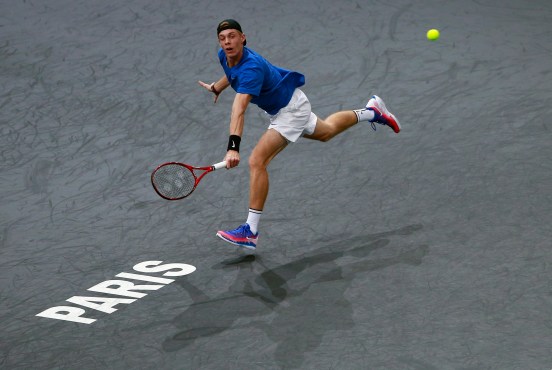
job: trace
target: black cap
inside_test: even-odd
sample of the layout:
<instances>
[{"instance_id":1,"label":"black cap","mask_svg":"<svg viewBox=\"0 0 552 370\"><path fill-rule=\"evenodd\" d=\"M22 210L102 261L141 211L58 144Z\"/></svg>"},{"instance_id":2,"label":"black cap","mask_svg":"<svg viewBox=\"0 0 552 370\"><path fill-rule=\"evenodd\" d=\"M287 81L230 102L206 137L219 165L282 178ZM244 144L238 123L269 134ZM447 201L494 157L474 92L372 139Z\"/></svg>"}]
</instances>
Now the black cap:
<instances>
[{"instance_id":1,"label":"black cap","mask_svg":"<svg viewBox=\"0 0 552 370\"><path fill-rule=\"evenodd\" d=\"M240 25L236 20L232 19L226 19L222 21L218 24L217 31L217 36L221 32L228 29L235 29L239 31L241 33L243 33L242 29ZM247 41L245 39L244 43L244 47L245 46Z\"/></svg>"}]
</instances>

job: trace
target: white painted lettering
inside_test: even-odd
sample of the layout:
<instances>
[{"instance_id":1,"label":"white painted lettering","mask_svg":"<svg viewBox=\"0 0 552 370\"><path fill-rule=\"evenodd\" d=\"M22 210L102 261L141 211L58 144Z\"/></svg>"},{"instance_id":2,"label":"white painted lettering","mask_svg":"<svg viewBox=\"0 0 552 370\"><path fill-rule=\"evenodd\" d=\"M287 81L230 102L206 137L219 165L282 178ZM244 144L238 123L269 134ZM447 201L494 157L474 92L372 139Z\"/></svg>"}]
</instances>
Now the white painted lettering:
<instances>
[{"instance_id":1,"label":"white painted lettering","mask_svg":"<svg viewBox=\"0 0 552 370\"><path fill-rule=\"evenodd\" d=\"M169 279L158 277L135 274L123 272L116 275L116 277L124 278L128 279L145 281L163 284L168 284L174 282L174 280L173 279Z\"/></svg>"},{"instance_id":2,"label":"white painted lettering","mask_svg":"<svg viewBox=\"0 0 552 370\"><path fill-rule=\"evenodd\" d=\"M88 289L90 291L110 294L129 297L136 298L141 298L147 295L146 293L134 292L136 290L155 290L159 289L165 285L156 285L152 284L144 285L136 285L131 282L123 280L109 280L100 283ZM112 288L112 286L116 286L118 288Z\"/></svg>"},{"instance_id":3,"label":"white painted lettering","mask_svg":"<svg viewBox=\"0 0 552 370\"><path fill-rule=\"evenodd\" d=\"M129 304L137 300L135 299L112 298L104 297L95 297L79 296L75 296L66 300L66 301L82 306L94 309L95 310L103 312L110 314L118 310L114 306L121 304ZM103 304L92 303L94 302L100 302Z\"/></svg>"},{"instance_id":4,"label":"white painted lettering","mask_svg":"<svg viewBox=\"0 0 552 370\"><path fill-rule=\"evenodd\" d=\"M134 266L133 269L139 272L148 273L155 273L159 272L168 271L162 276L170 276L172 277L188 275L196 270L196 267L188 264L179 263L175 263L160 265L163 261L145 261ZM170 271L168 270L176 269L176 271ZM150 266L158 266L156 267L148 267Z\"/></svg>"},{"instance_id":5,"label":"white painted lettering","mask_svg":"<svg viewBox=\"0 0 552 370\"><path fill-rule=\"evenodd\" d=\"M81 317L85 312L85 310L80 308L69 306L55 306L57 307L52 307L36 315L37 316L54 319L61 320L69 321L86 324L90 324L97 320L88 318Z\"/></svg>"},{"instance_id":6,"label":"white painted lettering","mask_svg":"<svg viewBox=\"0 0 552 370\"><path fill-rule=\"evenodd\" d=\"M86 312L83 307L110 314L118 310L116 306L120 304L129 304L147 295L144 291L150 291L157 290L168 284L174 282L174 279L163 278L158 276L152 276L123 272L116 275L115 277L152 283L139 285L127 280L108 280L100 283L88 289L88 291L103 293L118 296L120 297L73 296L65 301L82 307L67 306L55 306L41 312L35 316L47 318L74 322L86 324L91 324L97 320L83 316ZM176 263L162 264L164 261L145 261L134 266L133 269L138 272L147 273L157 273L164 272L163 276L174 277L188 275L197 269L193 266L188 264Z\"/></svg>"}]
</instances>

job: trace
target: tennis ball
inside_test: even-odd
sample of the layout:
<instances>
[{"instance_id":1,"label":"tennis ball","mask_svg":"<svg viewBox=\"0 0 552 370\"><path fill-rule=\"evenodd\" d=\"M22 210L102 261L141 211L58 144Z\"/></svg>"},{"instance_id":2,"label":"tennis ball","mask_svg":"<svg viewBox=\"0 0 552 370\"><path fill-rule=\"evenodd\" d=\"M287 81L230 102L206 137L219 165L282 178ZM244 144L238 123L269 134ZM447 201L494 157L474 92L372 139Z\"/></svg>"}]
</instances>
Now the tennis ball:
<instances>
[{"instance_id":1,"label":"tennis ball","mask_svg":"<svg viewBox=\"0 0 552 370\"><path fill-rule=\"evenodd\" d=\"M427 39L431 41L434 41L438 39L440 35L440 32L436 29L431 29L427 31Z\"/></svg>"}]
</instances>

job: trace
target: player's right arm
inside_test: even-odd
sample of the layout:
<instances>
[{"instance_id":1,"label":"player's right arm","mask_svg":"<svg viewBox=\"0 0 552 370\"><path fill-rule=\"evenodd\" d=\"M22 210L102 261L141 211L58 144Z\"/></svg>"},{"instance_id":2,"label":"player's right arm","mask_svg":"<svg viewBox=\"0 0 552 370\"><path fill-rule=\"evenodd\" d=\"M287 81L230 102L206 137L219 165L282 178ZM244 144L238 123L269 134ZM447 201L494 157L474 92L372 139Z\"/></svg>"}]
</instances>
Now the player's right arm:
<instances>
[{"instance_id":1,"label":"player's right arm","mask_svg":"<svg viewBox=\"0 0 552 370\"><path fill-rule=\"evenodd\" d=\"M230 123L229 133L231 137L236 136L241 139L243 133L245 114L247 108L252 98L253 95L237 93L233 102ZM237 167L240 161L239 148L239 142L235 150L229 145L227 153L224 160L227 164L227 168Z\"/></svg>"}]
</instances>

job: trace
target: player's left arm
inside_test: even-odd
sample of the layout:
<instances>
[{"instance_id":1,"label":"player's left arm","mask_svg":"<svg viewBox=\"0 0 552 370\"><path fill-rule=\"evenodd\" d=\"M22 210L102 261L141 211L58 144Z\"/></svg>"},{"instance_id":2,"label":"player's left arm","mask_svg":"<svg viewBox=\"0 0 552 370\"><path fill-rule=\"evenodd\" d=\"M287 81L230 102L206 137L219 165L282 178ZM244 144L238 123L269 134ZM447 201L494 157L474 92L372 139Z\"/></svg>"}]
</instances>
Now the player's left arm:
<instances>
[{"instance_id":1,"label":"player's left arm","mask_svg":"<svg viewBox=\"0 0 552 370\"><path fill-rule=\"evenodd\" d=\"M242 137L244 127L245 113L248 106L253 96L249 94L237 93L233 102L230 123L230 136L236 136L240 138ZM237 144L236 150L231 149L232 147L230 142L227 153L224 160L227 162L227 168L235 167L240 163L239 146L239 141Z\"/></svg>"},{"instance_id":2,"label":"player's left arm","mask_svg":"<svg viewBox=\"0 0 552 370\"><path fill-rule=\"evenodd\" d=\"M214 103L216 103L220 94L222 93L222 91L226 89L230 84L226 76L226 75L222 76L218 81L208 84L202 81L198 81L198 84L211 92L215 95L214 99Z\"/></svg>"}]
</instances>

